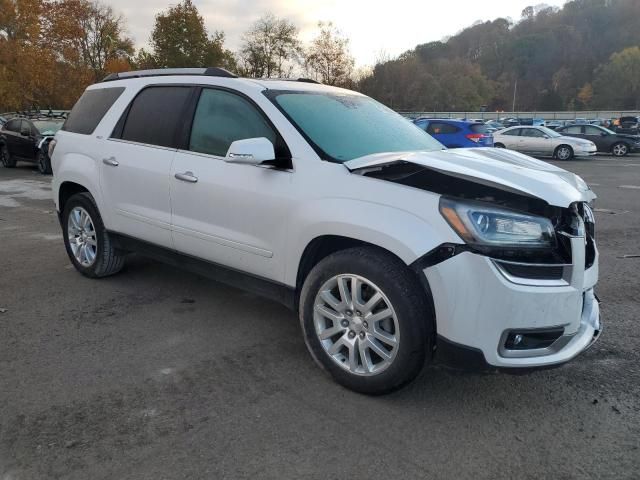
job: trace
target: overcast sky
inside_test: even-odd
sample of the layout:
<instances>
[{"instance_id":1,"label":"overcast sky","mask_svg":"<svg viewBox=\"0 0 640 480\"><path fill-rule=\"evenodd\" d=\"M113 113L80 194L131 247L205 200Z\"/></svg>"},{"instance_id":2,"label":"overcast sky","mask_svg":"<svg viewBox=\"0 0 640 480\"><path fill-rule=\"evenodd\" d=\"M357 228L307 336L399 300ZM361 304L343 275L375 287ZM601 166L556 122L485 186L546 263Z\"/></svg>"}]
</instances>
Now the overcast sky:
<instances>
[{"instance_id":1,"label":"overcast sky","mask_svg":"<svg viewBox=\"0 0 640 480\"><path fill-rule=\"evenodd\" d=\"M510 17L515 20L519 19L521 11L527 6L538 4L539 0L327 0L193 0L204 18L208 31L222 30L226 35L226 47L235 50L240 46L242 34L254 21L266 12L270 12L279 17L286 17L298 26L303 42L313 38L318 21L331 21L351 40L351 50L358 66L370 65L384 52L390 56L395 56L422 43L452 35L478 20L486 21L501 17ZM178 1L164 3L157 0L103 0L125 16L129 32L133 37L138 47L146 45L154 23L154 15ZM545 4L562 7L566 0L544 0Z\"/></svg>"}]
</instances>

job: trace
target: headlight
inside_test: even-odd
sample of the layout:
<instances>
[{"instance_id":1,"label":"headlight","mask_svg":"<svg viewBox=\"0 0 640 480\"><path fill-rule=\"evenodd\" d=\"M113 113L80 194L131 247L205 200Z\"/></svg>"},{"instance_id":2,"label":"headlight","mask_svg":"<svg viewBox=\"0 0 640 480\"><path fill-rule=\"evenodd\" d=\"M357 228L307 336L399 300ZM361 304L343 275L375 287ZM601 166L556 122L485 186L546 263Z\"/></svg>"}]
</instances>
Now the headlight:
<instances>
[{"instance_id":1,"label":"headlight","mask_svg":"<svg viewBox=\"0 0 640 480\"><path fill-rule=\"evenodd\" d=\"M472 245L510 247L551 247L555 245L555 237L553 225L549 219L473 202L457 201L441 197L439 206L440 212L454 230L468 243Z\"/></svg>"}]
</instances>

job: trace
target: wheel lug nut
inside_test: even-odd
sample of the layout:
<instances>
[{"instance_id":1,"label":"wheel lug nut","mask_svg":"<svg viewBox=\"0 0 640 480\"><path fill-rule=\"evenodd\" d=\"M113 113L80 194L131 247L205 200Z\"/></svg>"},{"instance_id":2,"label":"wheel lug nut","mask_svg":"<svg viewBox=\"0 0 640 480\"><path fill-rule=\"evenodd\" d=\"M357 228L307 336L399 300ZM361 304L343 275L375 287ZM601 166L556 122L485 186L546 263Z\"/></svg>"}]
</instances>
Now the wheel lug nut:
<instances>
[{"instance_id":1,"label":"wheel lug nut","mask_svg":"<svg viewBox=\"0 0 640 480\"><path fill-rule=\"evenodd\" d=\"M350 310L346 310L346 312L345 312L347 316L352 316L353 314L354 313Z\"/></svg>"},{"instance_id":2,"label":"wheel lug nut","mask_svg":"<svg viewBox=\"0 0 640 480\"><path fill-rule=\"evenodd\" d=\"M350 339L351 338L354 338L355 336L355 332L353 331L349 331L348 335Z\"/></svg>"},{"instance_id":3,"label":"wheel lug nut","mask_svg":"<svg viewBox=\"0 0 640 480\"><path fill-rule=\"evenodd\" d=\"M364 339L365 337L365 332L360 332L359 337L361 338L359 339Z\"/></svg>"},{"instance_id":4,"label":"wheel lug nut","mask_svg":"<svg viewBox=\"0 0 640 480\"><path fill-rule=\"evenodd\" d=\"M347 320L342 320L341 323L342 327L348 327L349 323Z\"/></svg>"},{"instance_id":5,"label":"wheel lug nut","mask_svg":"<svg viewBox=\"0 0 640 480\"><path fill-rule=\"evenodd\" d=\"M364 321L366 322L363 322L363 324L364 328L368 328L368 322Z\"/></svg>"},{"instance_id":6,"label":"wheel lug nut","mask_svg":"<svg viewBox=\"0 0 640 480\"><path fill-rule=\"evenodd\" d=\"M358 316L362 316L362 313L359 311L357 311L356 314Z\"/></svg>"}]
</instances>

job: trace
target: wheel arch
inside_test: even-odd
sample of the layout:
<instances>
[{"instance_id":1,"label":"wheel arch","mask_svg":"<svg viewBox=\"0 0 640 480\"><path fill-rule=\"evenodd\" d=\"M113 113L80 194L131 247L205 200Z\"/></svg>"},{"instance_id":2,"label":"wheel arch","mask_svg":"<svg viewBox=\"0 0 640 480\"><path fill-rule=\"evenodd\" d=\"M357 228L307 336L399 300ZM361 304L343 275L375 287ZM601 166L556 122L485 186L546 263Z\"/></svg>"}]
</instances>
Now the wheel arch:
<instances>
[{"instance_id":1,"label":"wheel arch","mask_svg":"<svg viewBox=\"0 0 640 480\"><path fill-rule=\"evenodd\" d=\"M58 207L61 213L62 212L66 203L72 196L76 194L85 192L93 195L86 187L78 183L70 181L65 181L60 184L58 191Z\"/></svg>"}]
</instances>

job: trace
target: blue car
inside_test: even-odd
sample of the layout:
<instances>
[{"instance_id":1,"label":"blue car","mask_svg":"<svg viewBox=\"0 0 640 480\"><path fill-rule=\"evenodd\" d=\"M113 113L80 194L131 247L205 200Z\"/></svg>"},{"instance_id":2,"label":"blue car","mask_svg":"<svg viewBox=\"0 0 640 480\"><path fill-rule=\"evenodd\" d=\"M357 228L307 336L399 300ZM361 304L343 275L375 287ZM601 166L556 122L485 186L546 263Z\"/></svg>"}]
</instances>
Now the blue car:
<instances>
[{"instance_id":1,"label":"blue car","mask_svg":"<svg viewBox=\"0 0 640 480\"><path fill-rule=\"evenodd\" d=\"M488 126L483 123L467 121L444 119L438 119L420 118L413 121L417 126L424 130L448 148L494 147L493 137Z\"/></svg>"}]
</instances>

